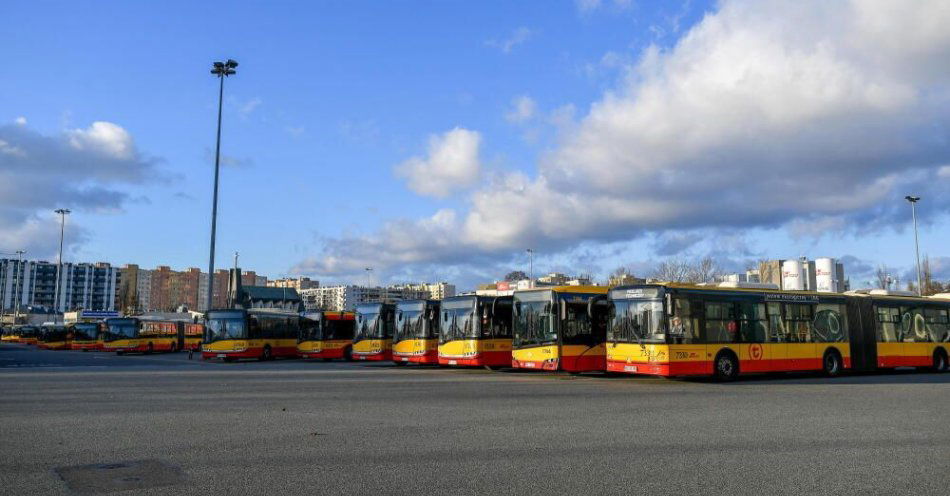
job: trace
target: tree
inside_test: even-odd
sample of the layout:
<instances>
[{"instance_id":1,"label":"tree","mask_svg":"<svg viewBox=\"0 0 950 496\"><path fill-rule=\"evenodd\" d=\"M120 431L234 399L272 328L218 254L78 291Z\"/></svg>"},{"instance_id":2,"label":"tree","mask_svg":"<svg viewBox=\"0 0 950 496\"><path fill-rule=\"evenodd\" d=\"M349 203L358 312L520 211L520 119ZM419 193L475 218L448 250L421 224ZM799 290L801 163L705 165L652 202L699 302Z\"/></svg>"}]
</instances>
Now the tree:
<instances>
[{"instance_id":1,"label":"tree","mask_svg":"<svg viewBox=\"0 0 950 496\"><path fill-rule=\"evenodd\" d=\"M691 272L689 263L682 259L676 257L672 257L658 264L654 270L652 277L657 280L668 282L689 282L690 271Z\"/></svg>"},{"instance_id":2,"label":"tree","mask_svg":"<svg viewBox=\"0 0 950 496\"><path fill-rule=\"evenodd\" d=\"M722 272L718 263L711 256L706 256L690 265L689 269L688 280L695 283L713 282Z\"/></svg>"},{"instance_id":3,"label":"tree","mask_svg":"<svg viewBox=\"0 0 950 496\"><path fill-rule=\"evenodd\" d=\"M878 288L883 289L888 289L891 281L887 266L882 264L877 267L876 271L875 276Z\"/></svg>"},{"instance_id":4,"label":"tree","mask_svg":"<svg viewBox=\"0 0 950 496\"><path fill-rule=\"evenodd\" d=\"M512 271L505 275L504 280L509 282L513 282L521 280L528 279L528 275L525 272L518 270Z\"/></svg>"}]
</instances>

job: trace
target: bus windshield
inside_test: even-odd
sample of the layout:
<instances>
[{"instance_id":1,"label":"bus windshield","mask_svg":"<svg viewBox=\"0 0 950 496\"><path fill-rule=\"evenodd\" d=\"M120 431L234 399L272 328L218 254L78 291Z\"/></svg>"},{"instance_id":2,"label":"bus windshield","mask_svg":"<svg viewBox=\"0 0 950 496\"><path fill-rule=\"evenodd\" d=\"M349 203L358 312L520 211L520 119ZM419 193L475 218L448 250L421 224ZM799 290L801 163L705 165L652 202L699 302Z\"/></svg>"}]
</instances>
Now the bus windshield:
<instances>
[{"instance_id":1,"label":"bus windshield","mask_svg":"<svg viewBox=\"0 0 950 496\"><path fill-rule=\"evenodd\" d=\"M661 343L666 341L666 335L662 300L658 299L650 300L614 300L613 305L613 311L610 317L607 339L612 342L639 343Z\"/></svg>"},{"instance_id":2,"label":"bus windshield","mask_svg":"<svg viewBox=\"0 0 950 496\"><path fill-rule=\"evenodd\" d=\"M552 311L552 303L553 295L549 292L525 295L515 295L515 302L516 314L514 318L513 345L517 347L534 346L557 343L557 331L554 324L554 315Z\"/></svg>"},{"instance_id":3,"label":"bus windshield","mask_svg":"<svg viewBox=\"0 0 950 496\"><path fill-rule=\"evenodd\" d=\"M73 327L73 340L96 340L99 333L99 325L95 323L76 323Z\"/></svg>"},{"instance_id":4,"label":"bus windshield","mask_svg":"<svg viewBox=\"0 0 950 496\"><path fill-rule=\"evenodd\" d=\"M455 340L470 339L478 338L477 321L475 317L476 305L476 299L473 297L455 300L447 300L442 302L441 310L440 329L440 342L445 343Z\"/></svg>"},{"instance_id":5,"label":"bus windshield","mask_svg":"<svg viewBox=\"0 0 950 496\"><path fill-rule=\"evenodd\" d=\"M354 338L354 342L364 339L380 339L384 338L384 329L379 320L381 308L381 304L363 305L357 308L357 323Z\"/></svg>"},{"instance_id":6,"label":"bus windshield","mask_svg":"<svg viewBox=\"0 0 950 496\"><path fill-rule=\"evenodd\" d=\"M107 330L105 333L105 341L111 341L125 339L136 338L138 334L138 327L137 322L133 319L110 319L106 321Z\"/></svg>"},{"instance_id":7,"label":"bus windshield","mask_svg":"<svg viewBox=\"0 0 950 496\"><path fill-rule=\"evenodd\" d=\"M396 320L396 326L393 341L398 342L408 339L421 339L426 337L425 332L425 304L421 302L415 302L413 303L401 303L397 305Z\"/></svg>"},{"instance_id":8,"label":"bus windshield","mask_svg":"<svg viewBox=\"0 0 950 496\"><path fill-rule=\"evenodd\" d=\"M218 340L235 339L247 339L248 335L245 317L243 312L239 311L217 311L208 313L205 329L204 343L210 343Z\"/></svg>"}]
</instances>

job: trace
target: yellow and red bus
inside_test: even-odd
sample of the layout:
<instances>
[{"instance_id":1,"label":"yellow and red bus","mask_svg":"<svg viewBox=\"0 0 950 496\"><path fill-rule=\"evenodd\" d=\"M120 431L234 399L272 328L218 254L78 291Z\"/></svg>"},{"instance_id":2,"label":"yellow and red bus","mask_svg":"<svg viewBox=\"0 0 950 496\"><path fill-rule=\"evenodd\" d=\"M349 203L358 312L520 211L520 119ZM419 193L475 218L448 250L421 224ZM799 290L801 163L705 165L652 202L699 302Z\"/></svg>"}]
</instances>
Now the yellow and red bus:
<instances>
[{"instance_id":1,"label":"yellow and red bus","mask_svg":"<svg viewBox=\"0 0 950 496\"><path fill-rule=\"evenodd\" d=\"M337 359L351 360L352 344L355 326L355 314L351 312L339 312L325 311L306 314L309 321L302 322L297 348L298 356L307 359L316 358L326 361Z\"/></svg>"},{"instance_id":2,"label":"yellow and red bus","mask_svg":"<svg viewBox=\"0 0 950 496\"><path fill-rule=\"evenodd\" d=\"M68 332L66 327L58 324L44 324L40 329L37 338L37 347L42 349L53 350L66 350L70 349L70 341Z\"/></svg>"},{"instance_id":3,"label":"yellow and red bus","mask_svg":"<svg viewBox=\"0 0 950 496\"><path fill-rule=\"evenodd\" d=\"M598 286L555 286L518 291L514 292L512 366L518 368L541 370L562 370L575 373L605 370L606 306L596 304L606 302L607 288Z\"/></svg>"},{"instance_id":4,"label":"yellow and red bus","mask_svg":"<svg viewBox=\"0 0 950 496\"><path fill-rule=\"evenodd\" d=\"M2 337L0 337L0 341L5 342L9 342L14 343L19 342L19 334L15 330L15 326L8 326L2 327Z\"/></svg>"},{"instance_id":5,"label":"yellow and red bus","mask_svg":"<svg viewBox=\"0 0 950 496\"><path fill-rule=\"evenodd\" d=\"M416 300L403 300L396 303L395 322L392 345L392 360L399 365L403 365L407 363L432 364L438 364L439 310L439 301L423 299Z\"/></svg>"},{"instance_id":6,"label":"yellow and red bus","mask_svg":"<svg viewBox=\"0 0 950 496\"><path fill-rule=\"evenodd\" d=\"M178 320L154 320L143 317L140 322L139 335L139 348L134 351L142 351L146 353L159 352L175 352L185 349L184 334L184 328L185 322Z\"/></svg>"},{"instance_id":7,"label":"yellow and red bus","mask_svg":"<svg viewBox=\"0 0 950 496\"><path fill-rule=\"evenodd\" d=\"M296 313L273 309L224 309L208 311L206 315L205 332L202 347L202 359L220 358L226 361L247 358L266 360L284 357L297 357L297 341L302 318Z\"/></svg>"},{"instance_id":8,"label":"yellow and red bus","mask_svg":"<svg viewBox=\"0 0 950 496\"><path fill-rule=\"evenodd\" d=\"M351 353L353 360L368 361L392 361L392 340L395 324L395 305L391 303L364 303L356 306L356 324Z\"/></svg>"},{"instance_id":9,"label":"yellow and red bus","mask_svg":"<svg viewBox=\"0 0 950 496\"><path fill-rule=\"evenodd\" d=\"M438 355L438 364L453 366L470 366L496 368L510 367L512 363L512 296L492 296L464 295L443 299L441 303L441 316Z\"/></svg>"},{"instance_id":10,"label":"yellow and red bus","mask_svg":"<svg viewBox=\"0 0 950 496\"><path fill-rule=\"evenodd\" d=\"M201 347L204 334L204 325L200 323L187 323L183 323L183 345L182 349L193 351L201 351Z\"/></svg>"},{"instance_id":11,"label":"yellow and red bus","mask_svg":"<svg viewBox=\"0 0 950 496\"><path fill-rule=\"evenodd\" d=\"M15 334L18 338L17 342L32 345L37 345L40 331L39 327L32 325L22 325L20 326L15 326L14 330Z\"/></svg>"},{"instance_id":12,"label":"yellow and red bus","mask_svg":"<svg viewBox=\"0 0 950 496\"><path fill-rule=\"evenodd\" d=\"M947 369L949 300L890 295L817 293L742 286L735 283L724 283L718 286L698 286L679 284L656 284L619 287L611 291L607 353L608 371L614 372L668 376L712 375L723 380L730 380L743 373L797 371L822 371L832 377L847 369L866 370L904 366L932 367L938 370Z\"/></svg>"},{"instance_id":13,"label":"yellow and red bus","mask_svg":"<svg viewBox=\"0 0 950 496\"><path fill-rule=\"evenodd\" d=\"M71 337L70 344L70 349L75 350L90 351L88 350L98 351L102 349L102 337L100 333L100 329L103 324L99 322L76 322L67 325L67 330Z\"/></svg>"},{"instance_id":14,"label":"yellow and red bus","mask_svg":"<svg viewBox=\"0 0 950 496\"><path fill-rule=\"evenodd\" d=\"M140 320L133 317L119 317L117 318L109 318L105 320L100 330L102 345L100 350L115 352L120 355L129 352L138 352L145 351L140 342L139 336Z\"/></svg>"}]
</instances>

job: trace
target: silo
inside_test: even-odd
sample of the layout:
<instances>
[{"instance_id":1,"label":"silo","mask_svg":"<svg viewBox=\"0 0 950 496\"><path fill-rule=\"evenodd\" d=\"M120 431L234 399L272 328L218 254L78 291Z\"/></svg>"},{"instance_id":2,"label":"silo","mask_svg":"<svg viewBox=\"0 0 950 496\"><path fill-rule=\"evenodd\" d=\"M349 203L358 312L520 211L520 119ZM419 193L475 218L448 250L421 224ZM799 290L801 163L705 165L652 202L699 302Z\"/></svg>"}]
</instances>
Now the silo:
<instances>
[{"instance_id":1,"label":"silo","mask_svg":"<svg viewBox=\"0 0 950 496\"><path fill-rule=\"evenodd\" d=\"M833 258L824 257L815 259L816 285L817 292L839 292L839 282L837 278L836 263Z\"/></svg>"},{"instance_id":2,"label":"silo","mask_svg":"<svg viewBox=\"0 0 950 496\"><path fill-rule=\"evenodd\" d=\"M804 290L804 280L802 272L802 263L798 260L785 260L782 265L782 290Z\"/></svg>"}]
</instances>

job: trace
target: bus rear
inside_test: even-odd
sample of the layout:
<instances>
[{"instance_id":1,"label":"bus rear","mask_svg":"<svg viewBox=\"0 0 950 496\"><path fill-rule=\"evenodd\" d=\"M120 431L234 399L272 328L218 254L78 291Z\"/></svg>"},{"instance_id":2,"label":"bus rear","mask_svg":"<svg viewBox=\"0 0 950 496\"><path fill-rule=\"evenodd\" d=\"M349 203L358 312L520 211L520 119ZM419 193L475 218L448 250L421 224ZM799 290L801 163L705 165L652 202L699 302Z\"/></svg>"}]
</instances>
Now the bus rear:
<instances>
[{"instance_id":1,"label":"bus rear","mask_svg":"<svg viewBox=\"0 0 950 496\"><path fill-rule=\"evenodd\" d=\"M189 351L201 351L201 346L204 333L204 325L200 323L185 323L183 326L183 349Z\"/></svg>"},{"instance_id":2,"label":"bus rear","mask_svg":"<svg viewBox=\"0 0 950 496\"><path fill-rule=\"evenodd\" d=\"M113 351L119 354L130 352L144 351L144 347L140 347L139 332L139 320L135 318L111 318L106 319L102 330L103 335L102 346L102 351Z\"/></svg>"},{"instance_id":3,"label":"bus rear","mask_svg":"<svg viewBox=\"0 0 950 496\"><path fill-rule=\"evenodd\" d=\"M202 355L203 359L218 358L228 361L246 358L265 360L284 357L289 358L297 356L297 342L301 318L295 313L273 310L254 309L250 310L236 309L212 310L206 313L205 334L202 346Z\"/></svg>"},{"instance_id":4,"label":"bus rear","mask_svg":"<svg viewBox=\"0 0 950 496\"><path fill-rule=\"evenodd\" d=\"M486 296L466 295L443 299L441 303L441 311L438 359L439 364L453 366L477 366L494 368L509 367L512 363L512 342L511 331L513 298L509 296Z\"/></svg>"},{"instance_id":5,"label":"bus rear","mask_svg":"<svg viewBox=\"0 0 950 496\"><path fill-rule=\"evenodd\" d=\"M69 325L68 329L72 337L70 344L70 349L74 350L91 351L98 351L102 349L102 343L100 333L101 324L97 322L78 322Z\"/></svg>"},{"instance_id":6,"label":"bus rear","mask_svg":"<svg viewBox=\"0 0 950 496\"><path fill-rule=\"evenodd\" d=\"M605 371L606 307L606 288L595 286L561 286L548 288L518 291L514 294L514 315L512 361L512 367L539 370L562 370L574 373L597 371Z\"/></svg>"},{"instance_id":7,"label":"bus rear","mask_svg":"<svg viewBox=\"0 0 950 496\"><path fill-rule=\"evenodd\" d=\"M438 364L439 308L439 302L431 300L406 300L396 303L396 318L392 346L393 361L399 364L411 363Z\"/></svg>"},{"instance_id":8,"label":"bus rear","mask_svg":"<svg viewBox=\"0 0 950 496\"><path fill-rule=\"evenodd\" d=\"M351 312L318 312L305 315L309 320L302 324L297 349L298 356L307 359L321 359L325 361L337 359L351 360L352 345L355 326L355 314Z\"/></svg>"},{"instance_id":9,"label":"bus rear","mask_svg":"<svg viewBox=\"0 0 950 496\"><path fill-rule=\"evenodd\" d=\"M70 347L67 330L65 326L54 324L49 324L41 326L37 340L37 346L42 349L55 350L66 350Z\"/></svg>"},{"instance_id":10,"label":"bus rear","mask_svg":"<svg viewBox=\"0 0 950 496\"><path fill-rule=\"evenodd\" d=\"M352 359L362 361L392 361L392 340L395 324L395 305L388 303L364 303L356 306L356 328L354 334L352 349Z\"/></svg>"}]
</instances>

